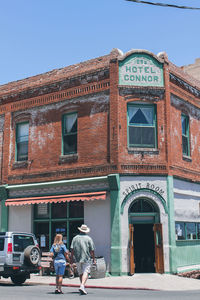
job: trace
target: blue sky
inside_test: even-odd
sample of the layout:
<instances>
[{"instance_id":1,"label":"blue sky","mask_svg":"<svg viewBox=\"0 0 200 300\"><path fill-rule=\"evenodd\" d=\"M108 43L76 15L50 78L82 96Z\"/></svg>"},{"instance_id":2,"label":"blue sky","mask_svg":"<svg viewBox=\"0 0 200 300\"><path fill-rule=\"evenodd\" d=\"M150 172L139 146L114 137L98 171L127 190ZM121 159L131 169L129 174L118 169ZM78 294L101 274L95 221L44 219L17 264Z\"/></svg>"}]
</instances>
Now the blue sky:
<instances>
[{"instance_id":1,"label":"blue sky","mask_svg":"<svg viewBox=\"0 0 200 300\"><path fill-rule=\"evenodd\" d=\"M123 0L5 0L0 0L0 85L9 82L25 78L63 67L110 53L113 48L120 48L124 53L132 49L146 49L156 54L161 51L165 51L172 62L179 66L194 63L195 59L200 57L200 10L184 10L172 8L166 8L134 3ZM150 0L158 2L200 7L200 1L194 0Z\"/></svg>"}]
</instances>

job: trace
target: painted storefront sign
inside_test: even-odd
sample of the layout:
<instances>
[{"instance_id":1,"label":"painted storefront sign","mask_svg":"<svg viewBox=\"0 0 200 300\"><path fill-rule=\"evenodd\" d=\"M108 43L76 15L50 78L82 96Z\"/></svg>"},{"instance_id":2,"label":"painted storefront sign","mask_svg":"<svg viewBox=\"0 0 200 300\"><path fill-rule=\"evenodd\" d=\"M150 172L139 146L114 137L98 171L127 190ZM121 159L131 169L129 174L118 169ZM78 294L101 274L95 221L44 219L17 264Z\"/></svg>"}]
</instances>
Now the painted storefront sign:
<instances>
[{"instance_id":1,"label":"painted storefront sign","mask_svg":"<svg viewBox=\"0 0 200 300\"><path fill-rule=\"evenodd\" d=\"M152 183L147 182L147 183L143 184L145 183L138 182L140 183L133 184L124 190L123 195L126 197L127 196L134 191L142 189L148 189L156 192L162 196L164 195L164 193L163 189L159 186Z\"/></svg>"},{"instance_id":2,"label":"painted storefront sign","mask_svg":"<svg viewBox=\"0 0 200 300\"><path fill-rule=\"evenodd\" d=\"M136 53L129 56L122 61L119 62L119 85L143 86L149 86L162 87L164 86L163 73L163 67L161 63L159 62L153 57L147 54L143 53Z\"/></svg>"}]
</instances>

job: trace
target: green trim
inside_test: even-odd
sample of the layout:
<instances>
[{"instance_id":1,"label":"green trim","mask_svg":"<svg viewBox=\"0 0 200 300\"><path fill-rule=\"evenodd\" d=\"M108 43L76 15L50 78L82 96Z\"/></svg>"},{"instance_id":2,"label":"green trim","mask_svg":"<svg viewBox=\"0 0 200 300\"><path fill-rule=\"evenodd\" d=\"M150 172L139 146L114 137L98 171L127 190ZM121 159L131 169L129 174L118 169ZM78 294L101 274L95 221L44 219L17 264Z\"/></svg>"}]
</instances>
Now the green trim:
<instances>
[{"instance_id":1,"label":"green trim","mask_svg":"<svg viewBox=\"0 0 200 300\"><path fill-rule=\"evenodd\" d=\"M159 213L129 213L128 217L129 219L129 224L152 224L159 223ZM152 219L150 220L133 220L131 219L135 217L152 217Z\"/></svg>"},{"instance_id":2,"label":"green trim","mask_svg":"<svg viewBox=\"0 0 200 300\"><path fill-rule=\"evenodd\" d=\"M181 114L181 126L184 120L185 121L186 129L185 127L186 131L187 132L183 132L183 126L182 129L182 149L183 155L188 156L186 157L190 157L190 135L189 131L190 133L189 126L189 117L187 115L183 114ZM187 150L188 151L184 152L183 143L183 139L184 137L187 141Z\"/></svg>"},{"instance_id":3,"label":"green trim","mask_svg":"<svg viewBox=\"0 0 200 300\"><path fill-rule=\"evenodd\" d=\"M0 229L2 232L7 231L8 231L8 219L9 211L7 206L5 206L5 202L8 197L7 194L7 189L6 191L7 185L3 186L0 186L0 192L1 208L1 220Z\"/></svg>"},{"instance_id":4,"label":"green trim","mask_svg":"<svg viewBox=\"0 0 200 300\"><path fill-rule=\"evenodd\" d=\"M128 147L132 148L136 147L137 148L153 148L157 149L157 109L156 105L150 104L138 103L136 104L131 102L127 104L127 133L128 143ZM134 128L152 128L154 129L155 143L154 145L144 144L130 144L130 135L129 130L131 127ZM143 108L147 107L152 109L153 113L153 121L151 125L150 124L138 123L131 123L129 119L129 111L130 107Z\"/></svg>"},{"instance_id":5,"label":"green trim","mask_svg":"<svg viewBox=\"0 0 200 300\"><path fill-rule=\"evenodd\" d=\"M119 174L113 174L108 176L108 180L110 189L110 194L111 216L111 274L114 276L120 276L121 274L122 263L121 244L121 236L120 215L120 181Z\"/></svg>"},{"instance_id":6,"label":"green trim","mask_svg":"<svg viewBox=\"0 0 200 300\"><path fill-rule=\"evenodd\" d=\"M21 141L18 141L19 137L19 127L22 125L27 124L29 125L29 122L25 121L27 122L21 122L16 124L15 141L15 161L24 161L28 160L28 150L27 153L27 159L20 159L18 156L18 143ZM28 136L27 141L29 145L29 126L28 127L28 135L26 136L27 138Z\"/></svg>"},{"instance_id":7,"label":"green trim","mask_svg":"<svg viewBox=\"0 0 200 300\"><path fill-rule=\"evenodd\" d=\"M61 151L62 155L74 154L77 153L77 148L78 144L77 146L78 136L78 113L76 112L69 112L71 113L64 114L62 117L62 147ZM70 115L76 115L77 129L77 131L75 132L70 132L65 134L65 119ZM64 153L64 137L67 136L76 136L76 150L74 151L68 152Z\"/></svg>"},{"instance_id":8,"label":"green trim","mask_svg":"<svg viewBox=\"0 0 200 300\"><path fill-rule=\"evenodd\" d=\"M169 258L170 272L172 273L176 273L176 265L174 261L175 257L176 246L175 231L174 209L174 202L173 183L173 176L168 176L167 179L167 188L168 206L169 213L168 220L169 239Z\"/></svg>"},{"instance_id":9,"label":"green trim","mask_svg":"<svg viewBox=\"0 0 200 300\"><path fill-rule=\"evenodd\" d=\"M156 195L160 200L164 208L166 214L168 214L168 209L165 201L163 197L157 192L156 191L145 188L141 188L141 189L134 190L129 193L124 199L121 205L121 214L123 214L125 205L126 205L126 203L130 197L131 196L134 194L136 194L142 192L150 192L152 194Z\"/></svg>"},{"instance_id":10,"label":"green trim","mask_svg":"<svg viewBox=\"0 0 200 300\"><path fill-rule=\"evenodd\" d=\"M38 189L47 187L52 186L50 187L66 186L76 184L87 184L96 183L104 181L107 182L108 177L107 176L103 176L101 177L85 178L77 179L65 180L49 182L38 183L24 184L15 185L7 186L8 191L9 190L16 189L30 189L34 188Z\"/></svg>"},{"instance_id":11,"label":"green trim","mask_svg":"<svg viewBox=\"0 0 200 300\"><path fill-rule=\"evenodd\" d=\"M52 205L53 204L49 203L49 213L48 217L42 218L36 218L35 215L33 216L34 228L34 232L36 235L36 229L35 225L38 223L48 223L49 225L49 248L50 248L53 242L52 237L52 224L56 222L61 222L66 223L67 233L66 231L67 239L67 247L70 248L69 240L70 242L69 235L69 223L73 221L80 221L84 222L84 209L83 212L83 217L76 218L69 217L69 202L67 202L67 205L66 210L67 216L63 218L53 218L52 215ZM36 212L35 208L34 210L34 214ZM35 205L37 205L36 203Z\"/></svg>"}]
</instances>

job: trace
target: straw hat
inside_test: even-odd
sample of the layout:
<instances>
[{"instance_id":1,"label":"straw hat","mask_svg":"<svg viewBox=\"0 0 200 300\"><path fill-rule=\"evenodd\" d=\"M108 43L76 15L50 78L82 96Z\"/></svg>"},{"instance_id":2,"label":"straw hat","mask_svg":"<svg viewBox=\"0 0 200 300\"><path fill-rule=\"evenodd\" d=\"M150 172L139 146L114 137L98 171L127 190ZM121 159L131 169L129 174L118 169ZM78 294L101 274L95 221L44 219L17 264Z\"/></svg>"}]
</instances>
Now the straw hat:
<instances>
[{"instance_id":1,"label":"straw hat","mask_svg":"<svg viewBox=\"0 0 200 300\"><path fill-rule=\"evenodd\" d=\"M89 233L90 232L90 228L87 227L87 225L83 224L82 223L81 227L78 227L79 231L83 232L84 233Z\"/></svg>"}]
</instances>

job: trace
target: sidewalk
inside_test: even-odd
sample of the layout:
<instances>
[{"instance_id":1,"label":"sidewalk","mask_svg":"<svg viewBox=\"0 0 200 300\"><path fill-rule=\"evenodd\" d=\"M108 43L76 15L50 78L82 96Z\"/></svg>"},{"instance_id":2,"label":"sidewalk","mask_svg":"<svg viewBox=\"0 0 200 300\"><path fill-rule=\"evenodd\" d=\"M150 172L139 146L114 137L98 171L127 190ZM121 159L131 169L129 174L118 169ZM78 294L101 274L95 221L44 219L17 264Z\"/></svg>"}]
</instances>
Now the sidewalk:
<instances>
[{"instance_id":1,"label":"sidewalk","mask_svg":"<svg viewBox=\"0 0 200 300\"><path fill-rule=\"evenodd\" d=\"M126 276L116 277L112 276L99 279L88 279L86 287L89 288L94 288L117 289L132 289L137 290L141 289L146 290L161 290L165 291L192 290L200 290L200 280L196 279L181 277L174 275L164 274L152 273L150 274L135 274L132 276ZM26 281L26 283L35 284L40 284L55 285L55 276L41 276L36 274L32 275L30 279ZM75 288L79 287L79 278L77 277L73 279L65 278L63 280L63 286L67 287L75 287Z\"/></svg>"}]
</instances>

